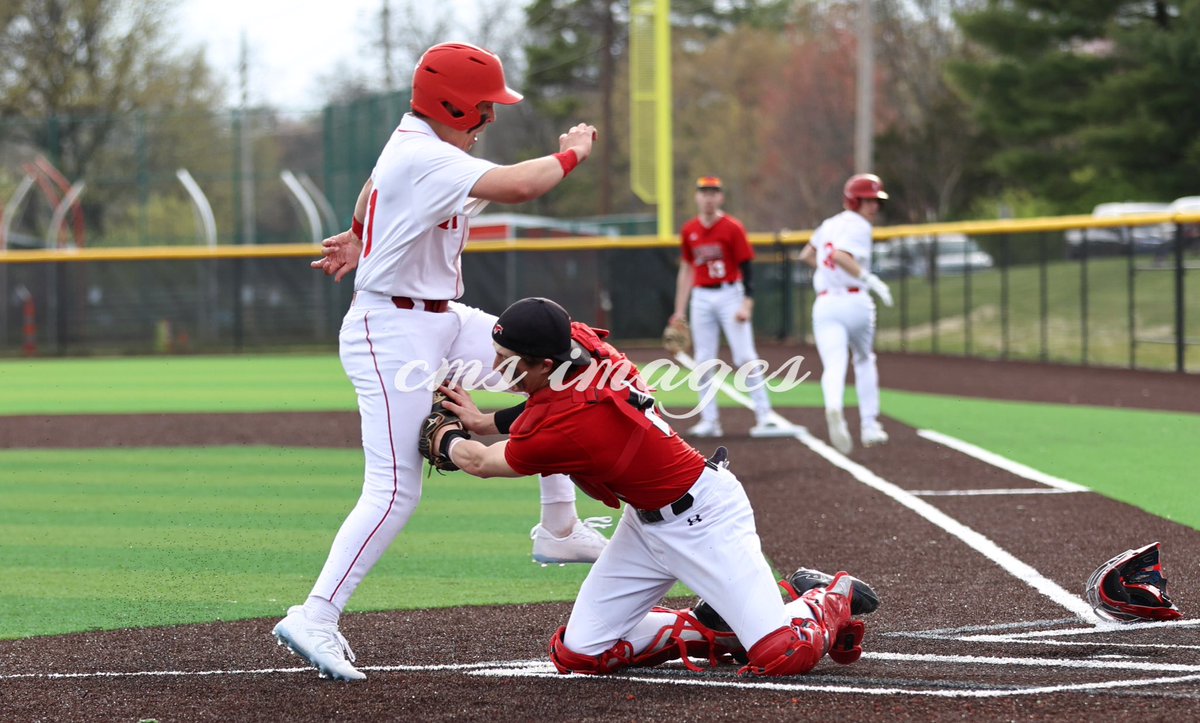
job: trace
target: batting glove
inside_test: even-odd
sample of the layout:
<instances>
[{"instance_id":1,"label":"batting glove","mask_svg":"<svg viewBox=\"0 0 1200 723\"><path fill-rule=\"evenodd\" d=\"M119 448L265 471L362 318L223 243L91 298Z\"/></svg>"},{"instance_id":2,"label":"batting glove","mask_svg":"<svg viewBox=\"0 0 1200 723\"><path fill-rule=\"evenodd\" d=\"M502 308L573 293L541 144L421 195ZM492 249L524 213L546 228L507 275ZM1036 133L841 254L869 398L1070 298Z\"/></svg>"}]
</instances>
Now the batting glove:
<instances>
[{"instance_id":1,"label":"batting glove","mask_svg":"<svg viewBox=\"0 0 1200 723\"><path fill-rule=\"evenodd\" d=\"M892 307L894 303L889 286L873 273L869 273L865 271L859 276L859 280L863 282L871 292L875 293L886 307Z\"/></svg>"}]
</instances>

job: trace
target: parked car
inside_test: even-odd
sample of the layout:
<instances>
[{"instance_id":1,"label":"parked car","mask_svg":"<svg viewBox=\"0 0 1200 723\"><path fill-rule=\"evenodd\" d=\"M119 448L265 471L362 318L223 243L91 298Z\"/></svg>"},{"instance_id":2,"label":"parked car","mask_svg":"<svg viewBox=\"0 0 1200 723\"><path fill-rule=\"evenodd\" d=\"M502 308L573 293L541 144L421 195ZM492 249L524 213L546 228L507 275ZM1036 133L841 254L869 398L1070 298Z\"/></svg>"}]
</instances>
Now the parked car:
<instances>
[{"instance_id":1,"label":"parked car","mask_svg":"<svg viewBox=\"0 0 1200 723\"><path fill-rule=\"evenodd\" d=\"M903 276L914 277L923 276L926 269L926 264L923 257L923 251L908 239L897 238L890 241L874 244L873 249L873 255L871 264L872 272L883 279L896 278Z\"/></svg>"},{"instance_id":2,"label":"parked car","mask_svg":"<svg viewBox=\"0 0 1200 723\"><path fill-rule=\"evenodd\" d=\"M1188 196L1176 199L1168 206L1168 211L1172 213L1179 213L1200 214L1200 196ZM1180 225L1185 249L1196 250L1200 247L1200 223L1186 223Z\"/></svg>"},{"instance_id":3,"label":"parked car","mask_svg":"<svg viewBox=\"0 0 1200 723\"><path fill-rule=\"evenodd\" d=\"M872 270L882 278L897 277L903 274L918 277L928 276L931 268L935 268L938 275L956 275L990 268L994 266L993 258L980 248L976 242L963 234L942 234L935 237L902 237L877 246L875 256L872 262Z\"/></svg>"},{"instance_id":4,"label":"parked car","mask_svg":"<svg viewBox=\"0 0 1200 723\"><path fill-rule=\"evenodd\" d=\"M1135 253L1161 253L1174 239L1174 226L1171 222L1146 225L1077 229L1068 230L1065 235L1068 254L1073 259L1082 255L1082 245L1086 238L1088 255L1109 255L1126 253L1132 244ZM1170 204L1150 202L1115 202L1098 204L1092 211L1093 218L1111 218L1168 212Z\"/></svg>"}]
</instances>

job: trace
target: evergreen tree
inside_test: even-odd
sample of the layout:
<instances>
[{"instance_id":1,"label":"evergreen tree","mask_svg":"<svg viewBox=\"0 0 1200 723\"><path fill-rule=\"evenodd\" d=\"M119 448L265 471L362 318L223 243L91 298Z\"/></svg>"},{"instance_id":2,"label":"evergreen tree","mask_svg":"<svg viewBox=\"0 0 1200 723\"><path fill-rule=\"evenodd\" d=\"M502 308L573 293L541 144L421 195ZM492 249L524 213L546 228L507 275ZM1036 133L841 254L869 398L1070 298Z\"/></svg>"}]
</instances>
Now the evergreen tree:
<instances>
[{"instance_id":1,"label":"evergreen tree","mask_svg":"<svg viewBox=\"0 0 1200 723\"><path fill-rule=\"evenodd\" d=\"M1107 0L992 0L982 9L961 14L958 19L965 34L987 52L981 60L954 63L950 70L959 90L970 100L975 118L1000 144L989 163L1009 187L1024 189L1051 201L1063 212L1083 212L1102 200L1165 199L1195 189L1187 187L1199 152L1200 112L1195 107L1200 59L1200 0L1185 0L1179 3Z\"/></svg>"}]
</instances>

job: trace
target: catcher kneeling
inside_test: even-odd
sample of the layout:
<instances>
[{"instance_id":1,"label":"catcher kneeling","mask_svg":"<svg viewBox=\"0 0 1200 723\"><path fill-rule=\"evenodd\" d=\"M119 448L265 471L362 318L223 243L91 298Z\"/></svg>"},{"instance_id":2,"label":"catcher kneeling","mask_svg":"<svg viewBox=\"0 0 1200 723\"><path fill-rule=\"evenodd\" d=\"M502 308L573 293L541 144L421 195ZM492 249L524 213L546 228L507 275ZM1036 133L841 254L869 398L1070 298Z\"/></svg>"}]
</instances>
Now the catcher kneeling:
<instances>
[{"instance_id":1,"label":"catcher kneeling","mask_svg":"<svg viewBox=\"0 0 1200 723\"><path fill-rule=\"evenodd\" d=\"M879 599L867 585L843 572L833 576L803 568L782 583L791 601L782 600L758 539L752 509L740 482L728 468L723 447L710 461L676 435L656 412L653 397L631 363L604 339L607 333L572 321L563 307L545 298L526 298L501 313L493 330L497 368L514 390L529 394L526 403L512 409L484 415L463 390L447 386L422 430L421 451L438 469L461 469L478 477L518 477L540 473L566 473L587 493L614 508L627 505L611 540L582 585L567 624L555 632L548 647L551 659L561 673L606 674L631 666L653 666L679 657L690 669L699 669L689 658L707 658L712 666L729 656L745 664L739 674L769 676L804 674L827 653L837 663L851 664L861 656L864 625L850 616L874 611ZM656 605L679 580L703 598L694 609L674 610ZM508 440L485 446L468 433L509 434Z\"/></svg>"}]
</instances>

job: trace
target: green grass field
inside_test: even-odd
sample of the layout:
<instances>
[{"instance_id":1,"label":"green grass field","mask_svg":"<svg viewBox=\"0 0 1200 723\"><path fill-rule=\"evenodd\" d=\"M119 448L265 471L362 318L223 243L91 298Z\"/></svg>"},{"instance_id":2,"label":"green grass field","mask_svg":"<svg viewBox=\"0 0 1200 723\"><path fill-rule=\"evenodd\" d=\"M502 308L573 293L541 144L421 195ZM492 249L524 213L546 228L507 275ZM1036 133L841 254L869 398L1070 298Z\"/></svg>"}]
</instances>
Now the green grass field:
<instances>
[{"instance_id":1,"label":"green grass field","mask_svg":"<svg viewBox=\"0 0 1200 723\"><path fill-rule=\"evenodd\" d=\"M274 616L307 595L335 530L358 495L362 463L359 451L260 447L216 447L197 449L0 450L0 576L0 638ZM972 400L884 390L884 413L910 425L949 434L1200 530L1200 497L1194 494L1192 476L1200 461L1194 442L1200 435L1200 415ZM412 522L355 596L351 611L571 600L587 567L542 568L529 562L526 530L536 522L538 486L531 480L477 480L458 474L426 479L424 498ZM6 391L0 398L0 414L353 410L355 397L334 356L211 357L207 358L0 362ZM819 406L819 385L811 381L776 399L780 408ZM661 395L670 407L691 405L691 393L679 391ZM581 496L582 515L608 515L608 509ZM506 403L511 397L496 394L489 403Z\"/></svg>"}]
</instances>

